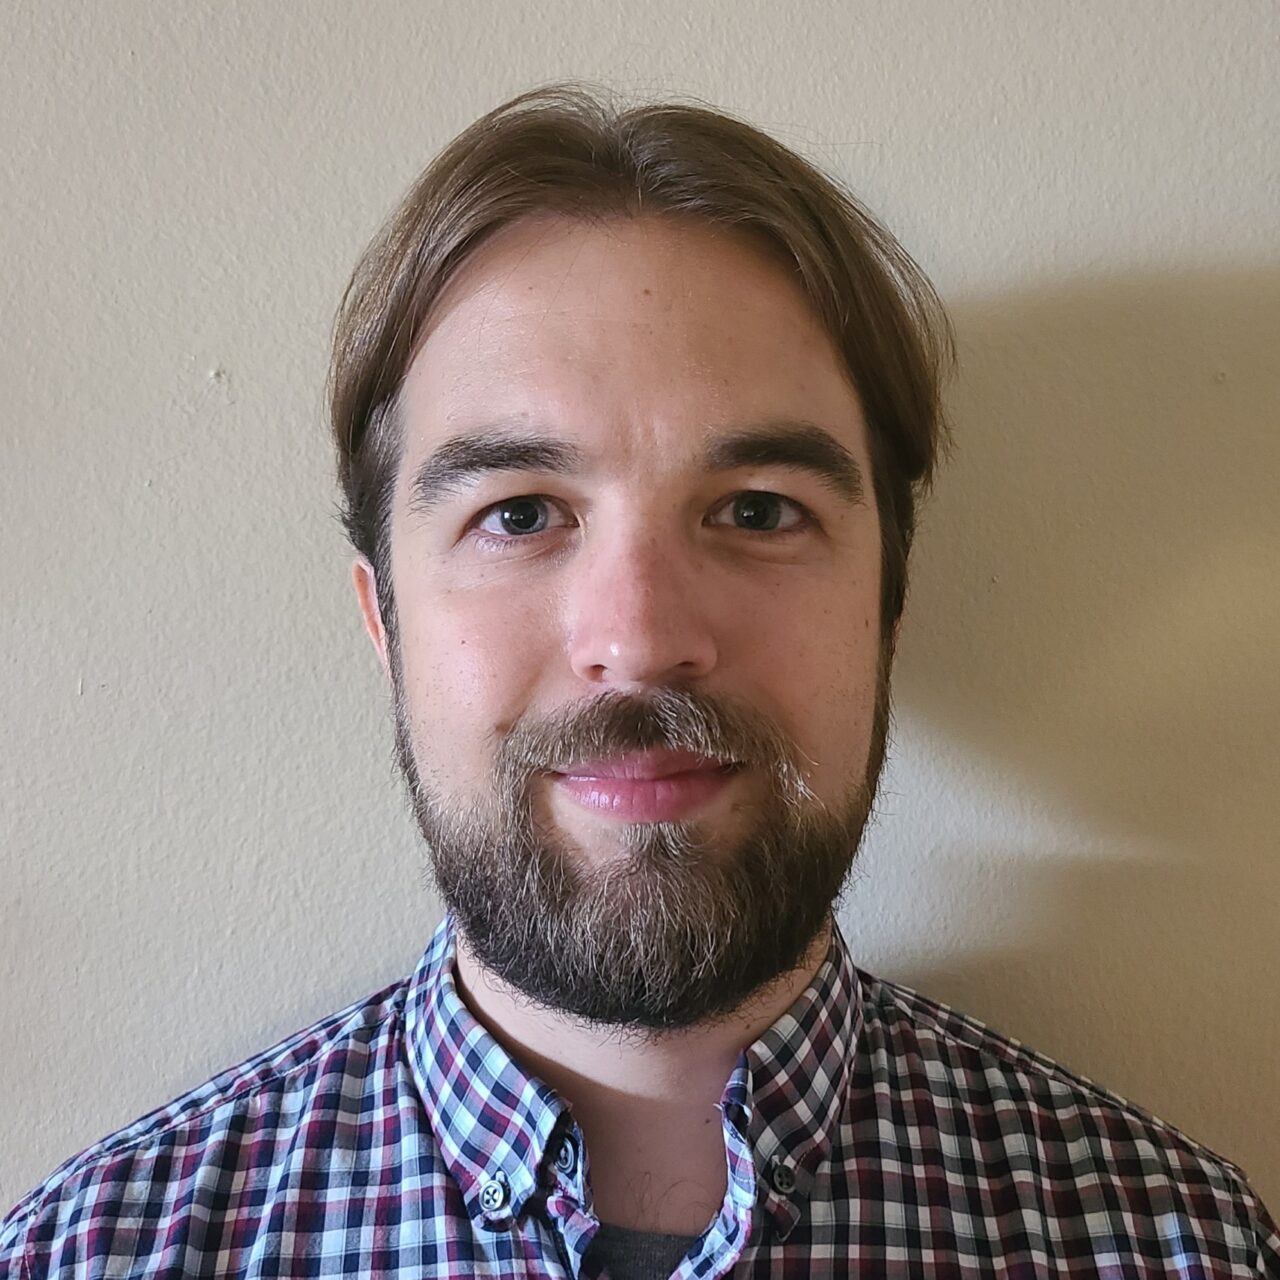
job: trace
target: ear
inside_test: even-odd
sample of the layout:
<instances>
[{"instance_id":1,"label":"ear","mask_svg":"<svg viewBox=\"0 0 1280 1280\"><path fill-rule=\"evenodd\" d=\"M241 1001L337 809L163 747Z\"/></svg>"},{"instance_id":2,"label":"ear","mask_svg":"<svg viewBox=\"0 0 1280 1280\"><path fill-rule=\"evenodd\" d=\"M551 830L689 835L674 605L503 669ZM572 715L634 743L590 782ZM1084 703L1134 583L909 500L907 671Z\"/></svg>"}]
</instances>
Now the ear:
<instances>
[{"instance_id":1,"label":"ear","mask_svg":"<svg viewBox=\"0 0 1280 1280\"><path fill-rule=\"evenodd\" d=\"M371 563L364 556L358 556L352 566L353 581L365 627L388 680L391 676L386 633L379 608L376 575Z\"/></svg>"}]
</instances>

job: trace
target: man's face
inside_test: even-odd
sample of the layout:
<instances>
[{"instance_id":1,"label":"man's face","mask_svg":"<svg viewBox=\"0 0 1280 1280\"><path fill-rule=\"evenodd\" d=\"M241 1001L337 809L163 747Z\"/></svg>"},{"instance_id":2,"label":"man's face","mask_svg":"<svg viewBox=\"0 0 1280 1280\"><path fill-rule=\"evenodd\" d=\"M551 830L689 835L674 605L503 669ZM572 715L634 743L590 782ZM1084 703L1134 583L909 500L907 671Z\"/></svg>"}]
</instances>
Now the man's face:
<instances>
[{"instance_id":1,"label":"man's face","mask_svg":"<svg viewBox=\"0 0 1280 1280\"><path fill-rule=\"evenodd\" d=\"M537 1001L594 1021L653 1029L721 1017L798 960L820 932L857 847L884 752L888 666L880 641L880 539L862 410L832 344L791 275L744 236L668 219L616 220L600 227L544 217L506 228L472 255L440 301L402 389L402 457L393 504L390 563L397 622L387 658L395 686L399 755L442 893L479 961ZM368 567L356 567L374 638Z\"/></svg>"}]
</instances>

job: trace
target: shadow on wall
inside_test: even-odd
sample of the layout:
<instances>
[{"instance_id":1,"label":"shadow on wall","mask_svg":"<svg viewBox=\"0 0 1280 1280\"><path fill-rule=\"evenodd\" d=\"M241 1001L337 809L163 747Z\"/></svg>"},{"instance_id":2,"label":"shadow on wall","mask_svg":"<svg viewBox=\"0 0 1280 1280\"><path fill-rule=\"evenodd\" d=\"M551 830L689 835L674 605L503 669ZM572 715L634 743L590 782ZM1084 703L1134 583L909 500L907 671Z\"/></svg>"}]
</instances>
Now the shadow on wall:
<instances>
[{"instance_id":1,"label":"shadow on wall","mask_svg":"<svg viewBox=\"0 0 1280 1280\"><path fill-rule=\"evenodd\" d=\"M988 884L1020 913L992 948L895 975L1002 1028L1170 1120L1244 1166L1267 1202L1280 1204L1280 471L1280 268L1251 272L1119 277L954 307L962 369L951 398L958 446L926 511L896 683L898 712L981 757L1012 793L1037 794L1090 830L1115 834L1117 860L1080 861L1040 848L1013 859L947 845L928 855L928 869L975 893Z\"/></svg>"}]
</instances>

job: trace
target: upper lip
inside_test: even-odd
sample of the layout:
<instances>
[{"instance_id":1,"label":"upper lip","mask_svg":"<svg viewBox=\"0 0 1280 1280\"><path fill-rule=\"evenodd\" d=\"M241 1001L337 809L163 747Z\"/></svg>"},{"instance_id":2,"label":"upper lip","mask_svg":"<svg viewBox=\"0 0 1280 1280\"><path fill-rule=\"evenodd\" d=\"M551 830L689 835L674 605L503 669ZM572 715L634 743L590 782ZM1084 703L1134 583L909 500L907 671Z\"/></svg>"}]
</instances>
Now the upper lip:
<instances>
[{"instance_id":1,"label":"upper lip","mask_svg":"<svg viewBox=\"0 0 1280 1280\"><path fill-rule=\"evenodd\" d=\"M566 775L608 778L649 780L686 772L719 770L733 763L728 760L708 757L689 752L655 750L610 758L580 762L563 771Z\"/></svg>"}]
</instances>

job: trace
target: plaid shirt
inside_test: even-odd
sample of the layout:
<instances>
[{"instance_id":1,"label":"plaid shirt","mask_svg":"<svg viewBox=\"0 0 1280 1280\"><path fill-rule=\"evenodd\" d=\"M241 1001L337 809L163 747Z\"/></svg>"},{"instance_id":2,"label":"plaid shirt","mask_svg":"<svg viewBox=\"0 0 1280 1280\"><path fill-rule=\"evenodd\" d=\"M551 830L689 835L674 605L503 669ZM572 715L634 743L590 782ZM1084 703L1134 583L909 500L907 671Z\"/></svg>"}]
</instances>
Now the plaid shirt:
<instances>
[{"instance_id":1,"label":"plaid shirt","mask_svg":"<svg viewBox=\"0 0 1280 1280\"><path fill-rule=\"evenodd\" d=\"M826 961L792 1009L742 1054L720 1098L728 1175L723 1207L679 1264L676 1277L1098 1277L1280 1277L1280 1242L1274 1225L1239 1170L1152 1117L978 1023L901 987L856 972L837 928ZM308 1029L67 1161L0 1226L0 1273L6 1277L363 1276L559 1278L593 1274L587 1251L594 1229L587 1154L566 1102L523 1071L465 1009L451 976L456 934L446 915L413 978Z\"/></svg>"}]
</instances>

